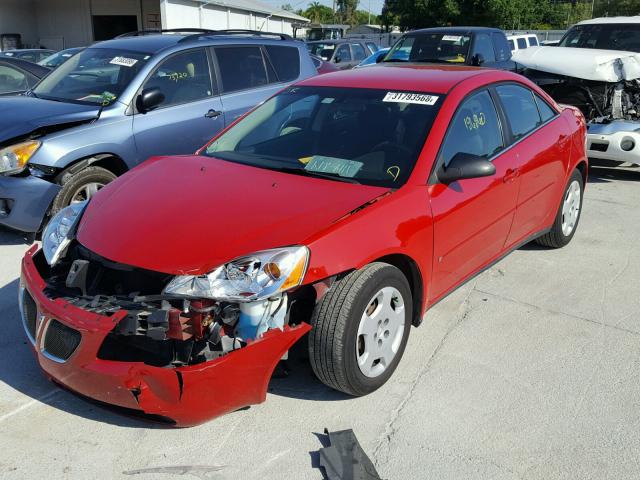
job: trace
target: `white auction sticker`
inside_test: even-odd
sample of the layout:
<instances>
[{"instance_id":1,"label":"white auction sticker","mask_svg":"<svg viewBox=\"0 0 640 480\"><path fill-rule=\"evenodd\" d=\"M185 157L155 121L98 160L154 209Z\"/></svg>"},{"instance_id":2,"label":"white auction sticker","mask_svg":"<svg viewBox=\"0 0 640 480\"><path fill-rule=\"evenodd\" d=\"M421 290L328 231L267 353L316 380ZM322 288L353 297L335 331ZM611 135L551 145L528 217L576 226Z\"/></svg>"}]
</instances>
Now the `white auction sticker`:
<instances>
[{"instance_id":1,"label":"white auction sticker","mask_svg":"<svg viewBox=\"0 0 640 480\"><path fill-rule=\"evenodd\" d=\"M444 35L442 38L443 41L450 41L457 42L461 40L462 38L462 36L452 35Z\"/></svg>"},{"instance_id":2,"label":"white auction sticker","mask_svg":"<svg viewBox=\"0 0 640 480\"><path fill-rule=\"evenodd\" d=\"M134 66L138 61L137 59L133 59L124 57L115 57L108 63L123 66L130 67Z\"/></svg>"},{"instance_id":3,"label":"white auction sticker","mask_svg":"<svg viewBox=\"0 0 640 480\"><path fill-rule=\"evenodd\" d=\"M409 103L427 105L431 106L435 104L439 97L433 95L418 93L392 92L387 92L385 96L382 101L384 102Z\"/></svg>"}]
</instances>

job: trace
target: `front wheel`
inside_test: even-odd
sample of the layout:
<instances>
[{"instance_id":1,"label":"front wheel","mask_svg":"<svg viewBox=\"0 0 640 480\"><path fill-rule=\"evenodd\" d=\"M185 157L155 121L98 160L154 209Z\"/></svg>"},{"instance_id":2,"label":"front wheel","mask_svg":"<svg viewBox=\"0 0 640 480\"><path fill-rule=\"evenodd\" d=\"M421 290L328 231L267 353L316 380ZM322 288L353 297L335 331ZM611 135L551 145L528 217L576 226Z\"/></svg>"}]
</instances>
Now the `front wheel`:
<instances>
[{"instance_id":1,"label":"front wheel","mask_svg":"<svg viewBox=\"0 0 640 480\"><path fill-rule=\"evenodd\" d=\"M412 296L407 280L400 270L386 263L372 263L338 280L316 307L311 322L313 327L309 335L309 347L310 361L314 372L321 381L332 388L354 396L366 395L380 387L391 377L403 354L408 338L412 315Z\"/></svg>"},{"instance_id":2,"label":"front wheel","mask_svg":"<svg viewBox=\"0 0 640 480\"><path fill-rule=\"evenodd\" d=\"M578 226L579 221L582 208L583 192L584 187L582 174L575 169L569 180L567 185L553 225L550 231L536 240L541 245L552 248L560 248L568 244L573 237Z\"/></svg>"},{"instance_id":3,"label":"front wheel","mask_svg":"<svg viewBox=\"0 0 640 480\"><path fill-rule=\"evenodd\" d=\"M73 203L81 202L89 199L101 188L116 178L115 174L101 167L88 167L81 170L63 181L62 188L54 200L52 207L51 215L55 214L63 208Z\"/></svg>"}]
</instances>

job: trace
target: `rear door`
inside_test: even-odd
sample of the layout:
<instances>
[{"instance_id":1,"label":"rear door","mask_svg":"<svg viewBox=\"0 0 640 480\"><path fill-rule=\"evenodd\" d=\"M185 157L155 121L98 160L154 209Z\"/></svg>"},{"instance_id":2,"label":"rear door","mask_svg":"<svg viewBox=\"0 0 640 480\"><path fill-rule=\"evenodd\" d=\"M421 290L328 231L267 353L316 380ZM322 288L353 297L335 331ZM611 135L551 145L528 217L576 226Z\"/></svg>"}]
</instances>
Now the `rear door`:
<instances>
[{"instance_id":1,"label":"rear door","mask_svg":"<svg viewBox=\"0 0 640 480\"><path fill-rule=\"evenodd\" d=\"M488 90L483 89L468 96L459 106L451 122L437 158L436 168L447 165L457 153L467 153L482 156L493 162L497 171L492 176L460 180L447 185L439 183L432 177L429 187L431 205L434 222L434 263L431 285L431 301L437 300L465 279L485 266L501 254L513 220L518 192L518 179L512 175L513 159L509 149L505 149L507 138L503 134L503 122Z\"/></svg>"},{"instance_id":2,"label":"rear door","mask_svg":"<svg viewBox=\"0 0 640 480\"><path fill-rule=\"evenodd\" d=\"M214 79L211 73L209 57L205 48L194 48L176 53L163 60L144 83L141 91L151 88L159 88L166 98L155 110L145 113L135 112L133 122L133 131L139 161L143 161L155 155L191 154L207 143L224 125L224 115L221 101L218 95Z\"/></svg>"},{"instance_id":3,"label":"rear door","mask_svg":"<svg viewBox=\"0 0 640 480\"><path fill-rule=\"evenodd\" d=\"M355 64L352 55L349 43L344 43L338 45L335 53L333 57L333 60L336 64L338 68L342 70L352 68Z\"/></svg>"},{"instance_id":4,"label":"rear door","mask_svg":"<svg viewBox=\"0 0 640 480\"><path fill-rule=\"evenodd\" d=\"M369 55L368 50L363 44L359 43L351 43L351 50L352 54L353 62L352 66L358 65L360 63Z\"/></svg>"},{"instance_id":5,"label":"rear door","mask_svg":"<svg viewBox=\"0 0 640 480\"><path fill-rule=\"evenodd\" d=\"M566 160L571 154L569 126L559 118L559 114L539 96L523 85L509 83L496 86L495 90L507 120L507 126L513 143L511 150L514 155L514 168L520 180L516 211L512 227L507 240L507 248L524 240L550 224L556 213L560 191L564 186L565 173L564 166Z\"/></svg>"},{"instance_id":6,"label":"rear door","mask_svg":"<svg viewBox=\"0 0 640 480\"><path fill-rule=\"evenodd\" d=\"M300 70L300 61L298 48L284 46L280 47L269 46L274 62L268 57L267 50L259 45L226 45L213 48L217 75L220 80L222 106L225 112L225 123L230 124L249 110L279 91L287 83L280 81L276 73L273 63L281 66L281 73L291 81L298 77ZM288 49L283 53L282 48Z\"/></svg>"}]
</instances>

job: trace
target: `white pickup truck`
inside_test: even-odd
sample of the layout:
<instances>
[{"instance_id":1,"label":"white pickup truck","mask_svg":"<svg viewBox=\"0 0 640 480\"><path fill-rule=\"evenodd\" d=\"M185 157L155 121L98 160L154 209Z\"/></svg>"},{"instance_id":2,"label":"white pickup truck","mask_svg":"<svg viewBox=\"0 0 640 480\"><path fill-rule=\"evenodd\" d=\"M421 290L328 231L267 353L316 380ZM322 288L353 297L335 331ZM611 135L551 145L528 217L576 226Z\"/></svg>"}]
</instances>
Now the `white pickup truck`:
<instances>
[{"instance_id":1,"label":"white pickup truck","mask_svg":"<svg viewBox=\"0 0 640 480\"><path fill-rule=\"evenodd\" d=\"M581 109L588 121L587 149L589 157L614 165L630 163L640 166L640 16L599 18L580 22L568 30L557 46L532 47L514 52L512 59L525 68L523 74L542 86L556 101L576 106Z\"/></svg>"}]
</instances>

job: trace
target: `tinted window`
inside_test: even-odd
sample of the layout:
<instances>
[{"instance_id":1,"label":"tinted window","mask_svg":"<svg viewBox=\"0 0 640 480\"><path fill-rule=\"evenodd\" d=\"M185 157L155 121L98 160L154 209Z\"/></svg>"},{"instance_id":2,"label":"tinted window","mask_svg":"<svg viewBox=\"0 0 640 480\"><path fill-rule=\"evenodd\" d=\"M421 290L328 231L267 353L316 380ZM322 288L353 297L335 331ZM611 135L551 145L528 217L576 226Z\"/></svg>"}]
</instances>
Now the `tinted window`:
<instances>
[{"instance_id":1,"label":"tinted window","mask_svg":"<svg viewBox=\"0 0 640 480\"><path fill-rule=\"evenodd\" d=\"M505 112L510 124L512 132L516 140L522 137L537 127L541 123L541 119L531 91L529 89L515 85L502 85L495 88L503 105Z\"/></svg>"},{"instance_id":2,"label":"tinted window","mask_svg":"<svg viewBox=\"0 0 640 480\"><path fill-rule=\"evenodd\" d=\"M640 52L640 24L603 24L577 25L571 28L559 43L559 46L567 47L588 48L611 50Z\"/></svg>"},{"instance_id":3,"label":"tinted window","mask_svg":"<svg viewBox=\"0 0 640 480\"><path fill-rule=\"evenodd\" d=\"M336 47L335 44L329 43L311 43L307 44L307 48L311 54L321 57L323 60L328 61L332 57Z\"/></svg>"},{"instance_id":4,"label":"tinted window","mask_svg":"<svg viewBox=\"0 0 640 480\"><path fill-rule=\"evenodd\" d=\"M215 140L207 149L207 155L235 162L303 175L353 180L364 184L397 187L403 184L409 176L444 97L418 93L409 94L361 88L293 87L280 93L263 104ZM410 102L404 102L408 94Z\"/></svg>"},{"instance_id":5,"label":"tinted window","mask_svg":"<svg viewBox=\"0 0 640 480\"><path fill-rule=\"evenodd\" d=\"M511 48L504 34L498 33L493 33L492 36L497 61L508 61L511 57Z\"/></svg>"},{"instance_id":6,"label":"tinted window","mask_svg":"<svg viewBox=\"0 0 640 480\"><path fill-rule=\"evenodd\" d=\"M357 61L360 61L365 59L367 55L364 48L361 44L357 44L353 43L355 44L351 44L351 46L353 54L353 59Z\"/></svg>"},{"instance_id":7,"label":"tinted window","mask_svg":"<svg viewBox=\"0 0 640 480\"><path fill-rule=\"evenodd\" d=\"M336 59L339 58L341 62L348 62L352 60L351 55L348 44L343 44L338 47L335 57Z\"/></svg>"},{"instance_id":8,"label":"tinted window","mask_svg":"<svg viewBox=\"0 0 640 480\"><path fill-rule=\"evenodd\" d=\"M488 92L482 91L466 99L460 106L450 124L441 152L445 167L457 153L467 153L489 158L503 148L502 132L494 104Z\"/></svg>"},{"instance_id":9,"label":"tinted window","mask_svg":"<svg viewBox=\"0 0 640 480\"><path fill-rule=\"evenodd\" d=\"M8 66L0 64L0 94L27 90L29 87L26 75L22 72L18 70Z\"/></svg>"},{"instance_id":10,"label":"tinted window","mask_svg":"<svg viewBox=\"0 0 640 480\"><path fill-rule=\"evenodd\" d=\"M508 42L511 50L514 50L515 48L515 47L513 39L509 39Z\"/></svg>"},{"instance_id":11,"label":"tinted window","mask_svg":"<svg viewBox=\"0 0 640 480\"><path fill-rule=\"evenodd\" d=\"M370 53L375 53L377 50L378 52L378 47L375 43L367 42L366 45L367 47L370 51Z\"/></svg>"},{"instance_id":12,"label":"tinted window","mask_svg":"<svg viewBox=\"0 0 640 480\"><path fill-rule=\"evenodd\" d=\"M16 57L24 60L29 61L34 63L40 60L39 55L35 52L24 52L26 53L21 53Z\"/></svg>"},{"instance_id":13,"label":"tinted window","mask_svg":"<svg viewBox=\"0 0 640 480\"><path fill-rule=\"evenodd\" d=\"M543 123L554 117L557 113L547 104L548 103L536 94L534 94L535 100L538 107L539 113Z\"/></svg>"},{"instance_id":14,"label":"tinted window","mask_svg":"<svg viewBox=\"0 0 640 480\"><path fill-rule=\"evenodd\" d=\"M485 62L490 63L495 62L495 55L492 42L488 34L480 34L476 36L475 45L475 54L479 54L483 56Z\"/></svg>"},{"instance_id":15,"label":"tinted window","mask_svg":"<svg viewBox=\"0 0 640 480\"><path fill-rule=\"evenodd\" d=\"M144 88L159 88L166 98L160 106L176 105L202 99L212 95L211 80L207 56L204 49L197 49L174 55L162 62L145 84Z\"/></svg>"},{"instance_id":16,"label":"tinted window","mask_svg":"<svg viewBox=\"0 0 640 480\"><path fill-rule=\"evenodd\" d=\"M228 92L257 87L268 84L268 79L264 61L260 48L251 46L252 47L219 47L215 49L224 91Z\"/></svg>"},{"instance_id":17,"label":"tinted window","mask_svg":"<svg viewBox=\"0 0 640 480\"><path fill-rule=\"evenodd\" d=\"M518 49L526 49L527 47L526 39L524 38L519 38L517 39Z\"/></svg>"},{"instance_id":18,"label":"tinted window","mask_svg":"<svg viewBox=\"0 0 640 480\"><path fill-rule=\"evenodd\" d=\"M291 81L297 79L300 73L300 61L298 49L294 47L278 46L266 46L267 52L276 71L279 81Z\"/></svg>"},{"instance_id":19,"label":"tinted window","mask_svg":"<svg viewBox=\"0 0 640 480\"><path fill-rule=\"evenodd\" d=\"M533 37L528 37L529 41L529 46L537 46L538 44L537 38L532 36Z\"/></svg>"}]
</instances>

